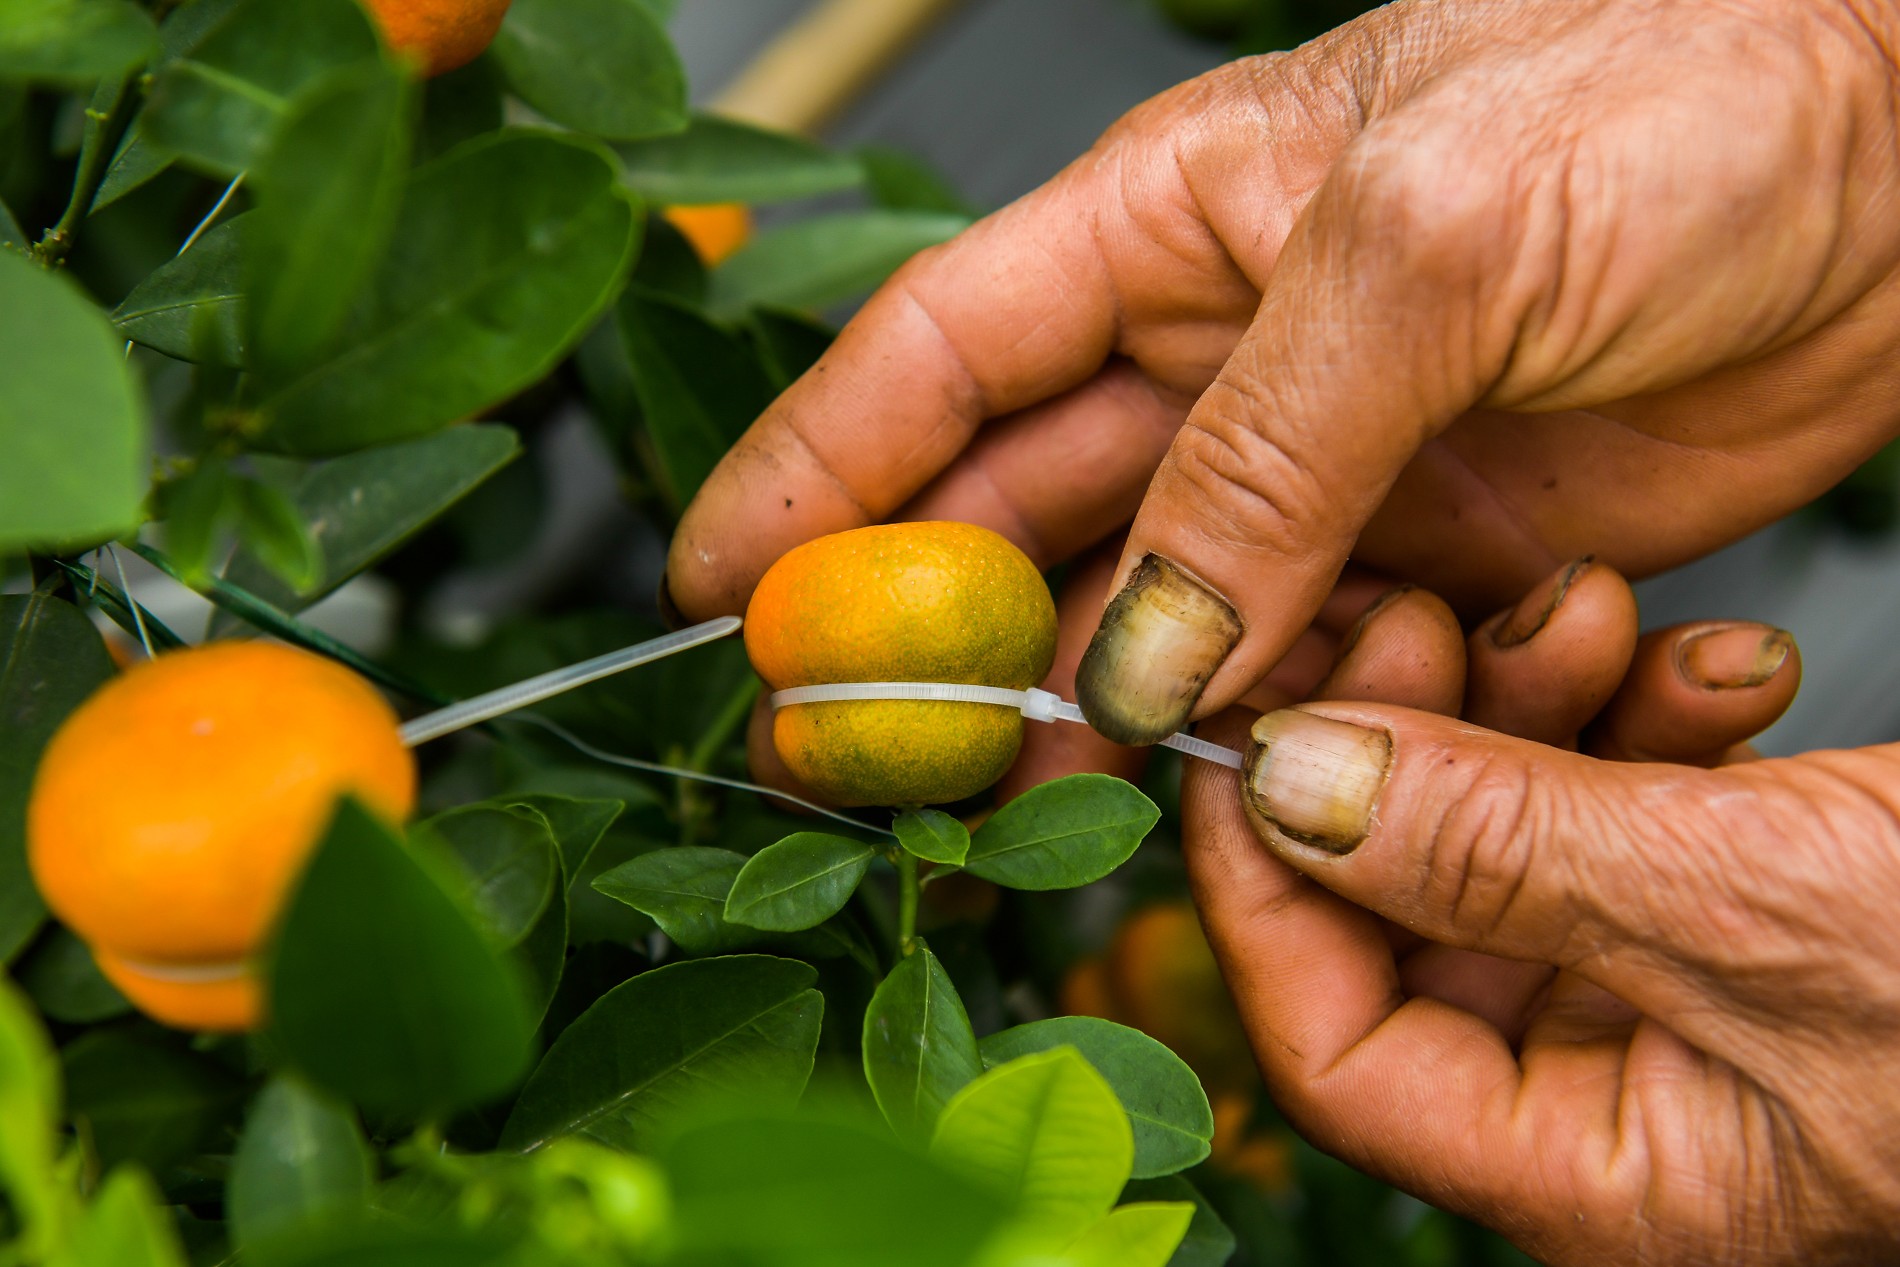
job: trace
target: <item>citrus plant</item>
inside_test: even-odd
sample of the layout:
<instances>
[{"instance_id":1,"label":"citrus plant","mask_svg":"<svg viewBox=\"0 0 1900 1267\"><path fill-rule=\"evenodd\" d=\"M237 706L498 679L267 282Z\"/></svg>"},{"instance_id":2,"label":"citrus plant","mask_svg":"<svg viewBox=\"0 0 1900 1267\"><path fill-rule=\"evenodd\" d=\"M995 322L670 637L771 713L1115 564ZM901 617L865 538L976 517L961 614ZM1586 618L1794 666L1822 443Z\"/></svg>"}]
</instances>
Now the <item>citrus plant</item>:
<instances>
[{"instance_id":1,"label":"citrus plant","mask_svg":"<svg viewBox=\"0 0 1900 1267\"><path fill-rule=\"evenodd\" d=\"M1053 657L1054 613L1043 578L1000 537L949 523L863 530L795 550L758 590L746 633L424 744L398 727L416 714L655 636L658 612L586 579L621 549L657 550L683 505L760 408L820 355L832 334L818 315L969 222L970 213L929 169L888 149L848 153L692 110L659 0L0 0L0 966L0 1262L27 1264L935 1264L1212 1265L1230 1260L1448 1262L1486 1241L1294 1146L1242 1069L1215 1068L1151 1006L1058 1007L1094 954L1153 961L1141 999L1220 997L1180 935L1115 934L1119 913L1183 891L1169 820L1171 766L1140 788L1100 775L1054 781L997 807L984 799L1021 744L1023 717L990 704L871 699L780 708L777 752L828 803L800 813L748 783L743 734L765 691L875 680L1035 687ZM427 618L443 579L516 557L553 512L540 484L561 419L592 426L630 512L618 538L472 633ZM311 608L373 571L400 594L391 643L372 654L325 633ZM210 600L209 628L172 628L125 580L133 556ZM1244 1118L1221 1153L1215 1112Z\"/></svg>"}]
</instances>

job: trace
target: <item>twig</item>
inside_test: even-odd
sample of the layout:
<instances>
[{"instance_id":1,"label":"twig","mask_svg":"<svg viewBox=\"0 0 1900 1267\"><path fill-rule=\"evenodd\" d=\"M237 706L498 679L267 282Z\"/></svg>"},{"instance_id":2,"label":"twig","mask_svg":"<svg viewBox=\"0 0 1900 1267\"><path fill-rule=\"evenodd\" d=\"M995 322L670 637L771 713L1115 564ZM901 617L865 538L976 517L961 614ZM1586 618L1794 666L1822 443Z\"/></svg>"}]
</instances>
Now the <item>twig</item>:
<instances>
[{"instance_id":1,"label":"twig","mask_svg":"<svg viewBox=\"0 0 1900 1267\"><path fill-rule=\"evenodd\" d=\"M78 227L88 214L135 112L140 94L135 87L142 72L135 72L119 81L104 112L88 107L74 182L68 204L58 222L46 232L32 253L46 269L58 268L76 242Z\"/></svg>"}]
</instances>

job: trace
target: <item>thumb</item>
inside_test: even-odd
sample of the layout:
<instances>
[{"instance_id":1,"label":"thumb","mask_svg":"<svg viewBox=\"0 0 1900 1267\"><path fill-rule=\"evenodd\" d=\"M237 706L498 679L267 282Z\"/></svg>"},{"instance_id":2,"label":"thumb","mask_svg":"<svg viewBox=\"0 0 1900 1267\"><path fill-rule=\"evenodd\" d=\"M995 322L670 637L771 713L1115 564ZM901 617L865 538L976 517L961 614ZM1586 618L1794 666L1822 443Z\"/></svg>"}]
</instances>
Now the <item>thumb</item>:
<instances>
[{"instance_id":1,"label":"thumb","mask_svg":"<svg viewBox=\"0 0 1900 1267\"><path fill-rule=\"evenodd\" d=\"M1328 704L1277 711L1255 721L1243 772L1242 795L1250 825L1272 854L1327 888L1434 941L1510 958L1575 968L1639 1006L1667 1003L1651 991L1689 965L1709 963L1711 945L1732 943L1735 924L1768 908L1749 895L1756 883L1771 904L1779 858L1800 869L1805 834L1828 797L1803 760L1763 762L1716 771L1673 765L1606 762L1485 731L1450 719L1383 706Z\"/></svg>"},{"instance_id":2,"label":"thumb","mask_svg":"<svg viewBox=\"0 0 1900 1267\"><path fill-rule=\"evenodd\" d=\"M1274 265L1251 327L1178 433L1134 522L1117 577L1119 586L1078 672L1077 698L1091 725L1118 743L1149 743L1238 699L1282 656L1321 605L1357 536L1420 446L1476 402L1503 372L1518 323L1500 286L1521 285L1524 271L1504 266L1511 197L1488 176L1491 166L1456 161L1456 131L1440 123L1413 124L1401 111L1358 137L1305 210Z\"/></svg>"}]
</instances>

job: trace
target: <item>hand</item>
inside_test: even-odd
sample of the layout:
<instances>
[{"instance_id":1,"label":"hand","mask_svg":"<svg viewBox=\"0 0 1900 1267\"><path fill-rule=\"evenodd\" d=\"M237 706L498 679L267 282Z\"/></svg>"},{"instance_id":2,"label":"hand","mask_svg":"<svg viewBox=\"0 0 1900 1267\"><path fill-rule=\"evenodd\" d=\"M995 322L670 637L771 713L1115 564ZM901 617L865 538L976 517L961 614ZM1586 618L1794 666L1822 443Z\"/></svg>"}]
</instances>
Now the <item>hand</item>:
<instances>
[{"instance_id":1,"label":"hand","mask_svg":"<svg viewBox=\"0 0 1900 1267\"><path fill-rule=\"evenodd\" d=\"M1890 1259L1900 1243L1900 748L1732 764L1714 770L1659 762L1712 760L1750 719L1772 717L1792 694L1799 667L1784 634L1741 625L1654 633L1638 644L1619 690L1584 732L1586 750L1649 763L1613 764L1401 708L1326 702L1266 715L1242 776L1191 763L1184 783L1186 849L1197 901L1275 1100L1320 1146L1429 1200L1488 1223L1552 1264L1863 1263ZM1522 656L1548 639L1602 646L1605 568L1558 581L1472 636L1471 719L1551 736L1556 710L1478 663ZM1596 677L1595 687L1566 687L1576 710L1601 689L1601 662L1542 653L1541 683L1568 659ZM1560 596L1539 632L1513 647L1497 647L1497 632L1534 627L1550 596ZM1238 739L1242 723L1225 717L1209 730Z\"/></svg>"},{"instance_id":2,"label":"hand","mask_svg":"<svg viewBox=\"0 0 1900 1267\"><path fill-rule=\"evenodd\" d=\"M1080 702L1110 738L1144 743L1240 699L1308 626L1347 553L1478 612L1508 601L1562 560L1590 550L1632 576L1698 555L1812 498L1894 433L1898 399L1884 370L1900 351L1894 12L1873 0L1416 0L1387 7L1289 55L1241 61L1144 104L1056 180L903 269L722 463L684 518L670 557L669 592L691 617L738 610L770 561L812 536L895 516L964 518L999 528L1046 566L1116 532L1141 507L1113 576L1120 595L1081 675Z\"/></svg>"}]
</instances>

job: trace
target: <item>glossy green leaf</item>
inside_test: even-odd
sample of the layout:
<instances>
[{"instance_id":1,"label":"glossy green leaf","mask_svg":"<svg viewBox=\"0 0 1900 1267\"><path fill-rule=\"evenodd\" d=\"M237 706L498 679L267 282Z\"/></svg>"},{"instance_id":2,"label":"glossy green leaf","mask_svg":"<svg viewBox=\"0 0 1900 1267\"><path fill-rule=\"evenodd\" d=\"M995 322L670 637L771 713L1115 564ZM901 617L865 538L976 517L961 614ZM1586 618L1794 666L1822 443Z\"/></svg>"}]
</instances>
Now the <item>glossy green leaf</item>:
<instances>
[{"instance_id":1,"label":"glossy green leaf","mask_svg":"<svg viewBox=\"0 0 1900 1267\"><path fill-rule=\"evenodd\" d=\"M897 815L892 826L900 844L906 851L923 860L949 865L962 865L967 855L970 844L970 834L959 820L940 810L925 809L914 811L905 811Z\"/></svg>"},{"instance_id":2,"label":"glossy green leaf","mask_svg":"<svg viewBox=\"0 0 1900 1267\"><path fill-rule=\"evenodd\" d=\"M534 926L560 889L561 861L550 825L540 814L526 807L475 804L452 809L422 821L412 830L416 841L441 845L454 860L460 887L456 895L473 910L479 925L498 947L510 948L518 944Z\"/></svg>"},{"instance_id":3,"label":"glossy green leaf","mask_svg":"<svg viewBox=\"0 0 1900 1267\"><path fill-rule=\"evenodd\" d=\"M724 914L727 897L746 860L745 855L714 848L690 846L659 849L640 855L595 877L592 888L651 917L666 935L691 954L719 954L758 942L759 931L729 923Z\"/></svg>"},{"instance_id":4,"label":"glossy green leaf","mask_svg":"<svg viewBox=\"0 0 1900 1267\"><path fill-rule=\"evenodd\" d=\"M288 612L300 611L394 550L519 454L519 440L511 429L494 425L462 425L422 438L368 449L309 467L287 489L291 500L322 556L322 578L301 595L273 574L253 554L241 548L224 573L227 579Z\"/></svg>"},{"instance_id":5,"label":"glossy green leaf","mask_svg":"<svg viewBox=\"0 0 1900 1267\"><path fill-rule=\"evenodd\" d=\"M622 298L617 311L619 329L633 370L634 385L646 427L667 479L669 499L683 508L722 456L771 401L772 389L754 356L745 345L686 304L635 286Z\"/></svg>"},{"instance_id":6,"label":"glossy green leaf","mask_svg":"<svg viewBox=\"0 0 1900 1267\"><path fill-rule=\"evenodd\" d=\"M234 483L235 502L238 512L239 536L247 552L293 592L307 592L315 586L322 574L323 560L305 522L284 494L260 481L245 479Z\"/></svg>"},{"instance_id":7,"label":"glossy green leaf","mask_svg":"<svg viewBox=\"0 0 1900 1267\"><path fill-rule=\"evenodd\" d=\"M267 387L283 382L326 350L381 260L392 231L408 159L414 102L410 79L399 69L371 57L327 73L298 93L290 104L252 178L257 209L245 218L250 365Z\"/></svg>"},{"instance_id":8,"label":"glossy green leaf","mask_svg":"<svg viewBox=\"0 0 1900 1267\"><path fill-rule=\"evenodd\" d=\"M26 998L0 976L0 1190L8 1195L13 1222L28 1236L50 1237L59 1215L64 1184L55 1171L54 1132L61 1105L60 1068L52 1046Z\"/></svg>"},{"instance_id":9,"label":"glossy green leaf","mask_svg":"<svg viewBox=\"0 0 1900 1267\"><path fill-rule=\"evenodd\" d=\"M237 510L236 481L226 460L209 454L197 466L160 486L157 494L159 513L164 522L164 542L168 553L188 583L201 583L208 575L224 529Z\"/></svg>"},{"instance_id":10,"label":"glossy green leaf","mask_svg":"<svg viewBox=\"0 0 1900 1267\"><path fill-rule=\"evenodd\" d=\"M627 802L618 799L588 798L541 793L514 793L498 799L507 804L524 806L539 814L548 825L555 838L564 875L571 880L584 868L601 839L627 808Z\"/></svg>"},{"instance_id":11,"label":"glossy green leaf","mask_svg":"<svg viewBox=\"0 0 1900 1267\"><path fill-rule=\"evenodd\" d=\"M733 1101L767 1109L786 1107L798 1098L812 1071L824 1000L814 988L816 970L797 961L760 955L683 961L649 971L609 991L562 1033L522 1090L502 1135L503 1148L530 1150L575 1133L627 1151L642 1148L661 1124L713 1102Z\"/></svg>"},{"instance_id":12,"label":"glossy green leaf","mask_svg":"<svg viewBox=\"0 0 1900 1267\"><path fill-rule=\"evenodd\" d=\"M419 1225L391 1219L366 1216L324 1224L265 1239L247 1247L241 1260L245 1267L521 1267L548 1260L523 1246L520 1229L469 1229L440 1221Z\"/></svg>"},{"instance_id":13,"label":"glossy green leaf","mask_svg":"<svg viewBox=\"0 0 1900 1267\"><path fill-rule=\"evenodd\" d=\"M246 359L242 243L246 217L240 216L210 229L190 248L145 277L110 315L121 336L178 359L232 368L242 368Z\"/></svg>"},{"instance_id":14,"label":"glossy green leaf","mask_svg":"<svg viewBox=\"0 0 1900 1267\"><path fill-rule=\"evenodd\" d=\"M9 961L31 940L46 913L26 865L25 835L27 802L42 750L66 716L115 673L115 667L92 621L70 604L41 594L0 597L0 964Z\"/></svg>"},{"instance_id":15,"label":"glossy green leaf","mask_svg":"<svg viewBox=\"0 0 1900 1267\"><path fill-rule=\"evenodd\" d=\"M35 79L82 82L125 73L145 61L157 51L157 33L150 16L129 0L0 0L0 79Z\"/></svg>"},{"instance_id":16,"label":"glossy green leaf","mask_svg":"<svg viewBox=\"0 0 1900 1267\"><path fill-rule=\"evenodd\" d=\"M946 1102L984 1071L978 1045L963 1005L946 971L928 947L921 947L898 962L877 989L865 1013L861 1044L866 1078L882 1113L902 1138L927 1141Z\"/></svg>"},{"instance_id":17,"label":"glossy green leaf","mask_svg":"<svg viewBox=\"0 0 1900 1267\"><path fill-rule=\"evenodd\" d=\"M772 844L749 858L735 878L727 896L724 913L728 922L788 933L814 927L842 909L867 871L876 852L868 845L848 838L817 832L800 832Z\"/></svg>"},{"instance_id":18,"label":"glossy green leaf","mask_svg":"<svg viewBox=\"0 0 1900 1267\"><path fill-rule=\"evenodd\" d=\"M631 139L676 132L687 125L685 73L659 20L640 0L514 0L491 50L515 92L545 118L585 133L609 139Z\"/></svg>"},{"instance_id":19,"label":"glossy green leaf","mask_svg":"<svg viewBox=\"0 0 1900 1267\"><path fill-rule=\"evenodd\" d=\"M1043 783L1004 805L974 833L964 869L1012 889L1041 890L1072 888L1102 878L1127 860L1159 819L1159 809L1140 791L1124 781L1102 774L1079 774Z\"/></svg>"},{"instance_id":20,"label":"glossy green leaf","mask_svg":"<svg viewBox=\"0 0 1900 1267\"><path fill-rule=\"evenodd\" d=\"M30 240L4 201L0 201L0 249L7 249L24 252L30 244Z\"/></svg>"},{"instance_id":21,"label":"glossy green leaf","mask_svg":"<svg viewBox=\"0 0 1900 1267\"><path fill-rule=\"evenodd\" d=\"M659 204L686 205L734 202L755 205L803 198L853 188L864 182L864 170L854 159L795 136L712 115L696 114L682 132L618 146L626 182L644 197Z\"/></svg>"},{"instance_id":22,"label":"glossy green leaf","mask_svg":"<svg viewBox=\"0 0 1900 1267\"><path fill-rule=\"evenodd\" d=\"M425 1118L483 1102L513 1085L527 1065L533 1025L520 980L473 919L379 821L353 801L345 799L289 900L269 970L269 1004L276 1036L289 1060L316 1082L374 1111Z\"/></svg>"},{"instance_id":23,"label":"glossy green leaf","mask_svg":"<svg viewBox=\"0 0 1900 1267\"><path fill-rule=\"evenodd\" d=\"M918 251L950 239L972 223L969 217L938 212L877 210L821 215L762 232L711 274L710 308L718 315L735 315L752 306L820 307L867 294Z\"/></svg>"},{"instance_id":24,"label":"glossy green leaf","mask_svg":"<svg viewBox=\"0 0 1900 1267\"><path fill-rule=\"evenodd\" d=\"M1214 1126L1209 1100L1192 1070L1164 1044L1137 1030L1092 1016L1063 1016L1025 1024L986 1037L980 1045L985 1066L997 1066L1024 1055L1066 1045L1076 1048L1114 1089L1129 1118L1135 1137L1134 1178L1148 1178L1174 1173L1199 1163L1209 1155Z\"/></svg>"},{"instance_id":25,"label":"glossy green leaf","mask_svg":"<svg viewBox=\"0 0 1900 1267\"><path fill-rule=\"evenodd\" d=\"M372 1159L352 1108L291 1075L279 1075L266 1085L252 1107L232 1161L225 1206L233 1241L241 1246L365 1203L371 1190Z\"/></svg>"},{"instance_id":26,"label":"glossy green leaf","mask_svg":"<svg viewBox=\"0 0 1900 1267\"><path fill-rule=\"evenodd\" d=\"M930 1153L1010 1201L1020 1220L1039 1234L1061 1242L1081 1234L1109 1210L1128 1178L1134 1146L1128 1121L1110 1085L1071 1047L1025 1056L987 1072L958 1093L941 1112Z\"/></svg>"},{"instance_id":27,"label":"glossy green leaf","mask_svg":"<svg viewBox=\"0 0 1900 1267\"><path fill-rule=\"evenodd\" d=\"M675 1195L677 1232L683 1261L708 1264L746 1263L788 1267L959 1267L981 1261L979 1250L999 1226L1003 1210L993 1194L900 1145L876 1124L807 1117L727 1121L687 1130L668 1146L662 1158Z\"/></svg>"},{"instance_id":28,"label":"glossy green leaf","mask_svg":"<svg viewBox=\"0 0 1900 1267\"><path fill-rule=\"evenodd\" d=\"M547 134L515 132L486 135L417 170L408 184L386 261L326 356L261 400L260 445L291 453L328 454L431 432L494 404L542 377L582 336L625 279L639 221L628 195L618 188L609 155L586 142Z\"/></svg>"},{"instance_id":29,"label":"glossy green leaf","mask_svg":"<svg viewBox=\"0 0 1900 1267\"><path fill-rule=\"evenodd\" d=\"M101 973L88 946L63 926L52 926L44 933L17 966L17 979L43 1014L50 1019L72 1024L89 1024L129 1013L131 1005Z\"/></svg>"},{"instance_id":30,"label":"glossy green leaf","mask_svg":"<svg viewBox=\"0 0 1900 1267\"><path fill-rule=\"evenodd\" d=\"M1235 1236L1204 1196L1187 1180L1178 1175L1164 1178L1132 1181L1122 1194L1123 1200L1133 1202L1184 1202L1193 1206L1193 1214L1185 1236L1167 1261L1168 1267L1226 1267L1238 1246Z\"/></svg>"},{"instance_id":31,"label":"glossy green leaf","mask_svg":"<svg viewBox=\"0 0 1900 1267\"><path fill-rule=\"evenodd\" d=\"M1167 1267L1187 1233L1196 1208L1191 1202L1145 1202L1125 1205L1111 1211L1079 1237L1064 1253L1064 1262L1077 1267Z\"/></svg>"},{"instance_id":32,"label":"glossy green leaf","mask_svg":"<svg viewBox=\"0 0 1900 1267\"><path fill-rule=\"evenodd\" d=\"M12 252L0 251L0 549L35 544L92 543L137 525L147 480L147 421L144 401L109 323L67 278L45 271Z\"/></svg>"},{"instance_id":33,"label":"glossy green leaf","mask_svg":"<svg viewBox=\"0 0 1900 1267\"><path fill-rule=\"evenodd\" d=\"M352 0L240 0L184 55L168 61L157 74L142 120L146 140L226 177L256 167L299 93L329 71L379 56L379 39L365 11Z\"/></svg>"},{"instance_id":34,"label":"glossy green leaf","mask_svg":"<svg viewBox=\"0 0 1900 1267\"><path fill-rule=\"evenodd\" d=\"M90 208L95 212L139 188L170 167L176 156L144 136L143 113L133 121L121 142ZM150 72L155 74L194 51L242 0L191 0L175 7L159 26L160 57Z\"/></svg>"},{"instance_id":35,"label":"glossy green leaf","mask_svg":"<svg viewBox=\"0 0 1900 1267\"><path fill-rule=\"evenodd\" d=\"M187 1260L170 1209L154 1182L141 1168L123 1165L107 1175L95 1198L77 1223L63 1255L51 1267L87 1267L109 1264L113 1267L185 1267Z\"/></svg>"},{"instance_id":36,"label":"glossy green leaf","mask_svg":"<svg viewBox=\"0 0 1900 1267\"><path fill-rule=\"evenodd\" d=\"M216 1140L240 1112L247 1090L242 1081L222 1064L179 1046L172 1038L134 1030L99 1028L87 1031L61 1051L69 1117L83 1122L104 1168L131 1161L156 1169L188 1156Z\"/></svg>"}]
</instances>

